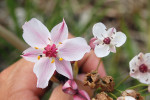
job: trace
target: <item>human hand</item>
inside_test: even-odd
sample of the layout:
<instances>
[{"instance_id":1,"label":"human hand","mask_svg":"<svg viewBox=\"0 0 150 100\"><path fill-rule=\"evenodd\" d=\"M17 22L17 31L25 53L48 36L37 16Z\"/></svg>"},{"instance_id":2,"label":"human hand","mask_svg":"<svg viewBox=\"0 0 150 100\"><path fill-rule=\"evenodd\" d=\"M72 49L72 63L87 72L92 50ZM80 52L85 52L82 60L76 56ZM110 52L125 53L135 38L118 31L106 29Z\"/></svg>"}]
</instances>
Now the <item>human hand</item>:
<instances>
[{"instance_id":1,"label":"human hand","mask_svg":"<svg viewBox=\"0 0 150 100\"><path fill-rule=\"evenodd\" d=\"M36 100L40 100L40 99L49 88L51 88L52 81L49 85L46 89L41 89L36 87L37 79L34 73L33 74L33 69L34 63L29 62L23 59L20 60L6 69L0 73L0 100ZM90 70L95 70L98 64L99 60L100 59L96 57L93 51L91 51L91 52L85 55L82 60L78 61L78 65L80 68L82 72L82 75L79 75L80 81L82 78L83 74L92 71ZM52 95L51 95L49 100L69 100L73 97L69 95L62 92L62 86L60 85L53 90ZM105 74L104 68L102 63L101 63L98 71L101 77L105 76L106 72ZM85 89L82 84L78 84L79 88ZM77 83L79 83L78 81Z\"/></svg>"}]
</instances>

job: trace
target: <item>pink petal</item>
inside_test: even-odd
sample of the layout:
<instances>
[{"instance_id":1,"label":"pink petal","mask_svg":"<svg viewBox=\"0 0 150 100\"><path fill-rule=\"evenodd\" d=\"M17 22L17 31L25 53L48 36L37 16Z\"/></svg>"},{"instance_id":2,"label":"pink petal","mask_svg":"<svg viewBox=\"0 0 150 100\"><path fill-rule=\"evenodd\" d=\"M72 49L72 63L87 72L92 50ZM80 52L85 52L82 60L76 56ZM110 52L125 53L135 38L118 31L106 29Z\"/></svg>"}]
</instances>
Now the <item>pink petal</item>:
<instances>
[{"instance_id":1,"label":"pink petal","mask_svg":"<svg viewBox=\"0 0 150 100\"><path fill-rule=\"evenodd\" d=\"M55 59L56 69L56 70L58 73L63 75L70 79L73 79L73 74L71 65L69 61L65 61L65 60L60 61L57 59Z\"/></svg>"},{"instance_id":2,"label":"pink petal","mask_svg":"<svg viewBox=\"0 0 150 100\"><path fill-rule=\"evenodd\" d=\"M90 51L90 45L89 47L85 39L84 38L76 37L78 38L69 39L65 40L62 44L58 49L59 51L59 55L64 59L67 61L76 61L81 59L84 55L86 53Z\"/></svg>"},{"instance_id":3,"label":"pink petal","mask_svg":"<svg viewBox=\"0 0 150 100\"><path fill-rule=\"evenodd\" d=\"M111 43L117 47L119 47L123 45L125 43L126 39L126 35L125 34L121 32L117 32L111 42Z\"/></svg>"},{"instance_id":4,"label":"pink petal","mask_svg":"<svg viewBox=\"0 0 150 100\"><path fill-rule=\"evenodd\" d=\"M38 61L38 56L42 55L42 50L38 49L35 49L31 47L29 48L24 51L23 50L23 55L21 55L23 58L29 61L34 62Z\"/></svg>"},{"instance_id":5,"label":"pink petal","mask_svg":"<svg viewBox=\"0 0 150 100\"><path fill-rule=\"evenodd\" d=\"M42 48L46 46L49 42L48 38L50 38L50 33L48 29L38 20L36 18L32 18L31 20L27 22L22 26L23 28L23 37L26 42L32 47L37 47Z\"/></svg>"},{"instance_id":6,"label":"pink petal","mask_svg":"<svg viewBox=\"0 0 150 100\"><path fill-rule=\"evenodd\" d=\"M97 57L103 57L107 56L110 52L109 47L108 45L104 45L100 44L101 45L97 45L94 50L95 53Z\"/></svg>"},{"instance_id":7,"label":"pink petal","mask_svg":"<svg viewBox=\"0 0 150 100\"><path fill-rule=\"evenodd\" d=\"M83 90L79 90L77 94L73 96L73 100L90 100L90 98L88 94Z\"/></svg>"},{"instance_id":8,"label":"pink petal","mask_svg":"<svg viewBox=\"0 0 150 100\"><path fill-rule=\"evenodd\" d=\"M64 93L65 91L65 93L73 95L77 93L77 89L78 89L76 82L73 80L69 80L63 85L62 89Z\"/></svg>"},{"instance_id":9,"label":"pink petal","mask_svg":"<svg viewBox=\"0 0 150 100\"><path fill-rule=\"evenodd\" d=\"M46 57L41 58L37 63L36 62L33 70L33 72L36 74L37 78L37 87L40 88L46 88L48 85L50 79L54 73L54 72L56 69L55 63L51 63L51 59Z\"/></svg>"},{"instance_id":10,"label":"pink petal","mask_svg":"<svg viewBox=\"0 0 150 100\"><path fill-rule=\"evenodd\" d=\"M105 37L106 33L106 27L103 23L99 22L100 23L96 23L93 27L93 31L92 29L94 37L96 37L100 39L103 39Z\"/></svg>"},{"instance_id":11,"label":"pink petal","mask_svg":"<svg viewBox=\"0 0 150 100\"><path fill-rule=\"evenodd\" d=\"M94 41L98 39L94 37L92 38L91 39L89 44L92 49L96 48L95 47Z\"/></svg>"},{"instance_id":12,"label":"pink petal","mask_svg":"<svg viewBox=\"0 0 150 100\"><path fill-rule=\"evenodd\" d=\"M54 27L51 31L51 38L54 43L57 44L60 42L62 42L66 39L68 38L68 28L64 19L63 20L63 21Z\"/></svg>"}]
</instances>

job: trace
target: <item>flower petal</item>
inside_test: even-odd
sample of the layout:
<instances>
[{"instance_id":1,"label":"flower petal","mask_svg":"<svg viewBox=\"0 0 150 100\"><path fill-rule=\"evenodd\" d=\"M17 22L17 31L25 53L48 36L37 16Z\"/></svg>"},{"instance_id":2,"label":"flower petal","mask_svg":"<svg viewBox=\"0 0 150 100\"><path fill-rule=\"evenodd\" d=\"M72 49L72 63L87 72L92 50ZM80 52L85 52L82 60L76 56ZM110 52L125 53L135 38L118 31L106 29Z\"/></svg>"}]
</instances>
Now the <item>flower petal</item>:
<instances>
[{"instance_id":1,"label":"flower petal","mask_svg":"<svg viewBox=\"0 0 150 100\"><path fill-rule=\"evenodd\" d=\"M23 58L29 61L34 62L38 61L38 56L42 55L42 50L38 49L35 49L31 47L29 48L24 51L23 50L23 55L21 55Z\"/></svg>"},{"instance_id":2,"label":"flower petal","mask_svg":"<svg viewBox=\"0 0 150 100\"><path fill-rule=\"evenodd\" d=\"M93 31L92 29L94 37L98 37L100 39L104 38L106 34L106 27L103 23L99 22L100 23L96 23L93 27Z\"/></svg>"},{"instance_id":3,"label":"flower petal","mask_svg":"<svg viewBox=\"0 0 150 100\"><path fill-rule=\"evenodd\" d=\"M59 55L64 59L67 61L76 61L81 59L84 55L86 53L90 51L90 45L89 47L85 39L80 37L78 37L76 38L68 39L63 42L59 47L58 49L59 51Z\"/></svg>"},{"instance_id":4,"label":"flower petal","mask_svg":"<svg viewBox=\"0 0 150 100\"><path fill-rule=\"evenodd\" d=\"M150 70L150 53L146 53L144 59L144 60L146 64L149 68Z\"/></svg>"},{"instance_id":5,"label":"flower petal","mask_svg":"<svg viewBox=\"0 0 150 100\"><path fill-rule=\"evenodd\" d=\"M65 93L73 95L77 93L78 89L77 91L78 88L76 82L73 80L69 80L63 85L62 89L64 93L65 91Z\"/></svg>"},{"instance_id":6,"label":"flower petal","mask_svg":"<svg viewBox=\"0 0 150 100\"><path fill-rule=\"evenodd\" d=\"M60 42L62 42L66 39L68 38L68 28L64 19L63 20L63 21L54 27L51 31L51 38L54 43L57 44Z\"/></svg>"},{"instance_id":7,"label":"flower petal","mask_svg":"<svg viewBox=\"0 0 150 100\"><path fill-rule=\"evenodd\" d=\"M47 45L49 41L48 38L50 38L50 33L46 27L38 20L36 18L32 18L31 20L27 22L22 26L23 28L23 37L26 42L32 47L37 47L42 48Z\"/></svg>"},{"instance_id":8,"label":"flower petal","mask_svg":"<svg viewBox=\"0 0 150 100\"><path fill-rule=\"evenodd\" d=\"M60 60L56 58L55 61L56 66L56 70L58 73L63 75L70 79L73 79L73 74L71 65L69 61L64 61L66 60L58 61Z\"/></svg>"},{"instance_id":9,"label":"flower petal","mask_svg":"<svg viewBox=\"0 0 150 100\"><path fill-rule=\"evenodd\" d=\"M109 28L107 31L108 37L114 37L112 36L116 33L116 29L113 27L114 28Z\"/></svg>"},{"instance_id":10,"label":"flower petal","mask_svg":"<svg viewBox=\"0 0 150 100\"><path fill-rule=\"evenodd\" d=\"M95 41L98 39L94 37L92 38L91 39L89 44L92 49L94 49L96 44L94 44L94 40Z\"/></svg>"},{"instance_id":11,"label":"flower petal","mask_svg":"<svg viewBox=\"0 0 150 100\"><path fill-rule=\"evenodd\" d=\"M36 74L37 78L37 87L40 88L46 88L48 85L49 81L53 74L56 69L55 63L51 63L51 60L53 60L46 57L41 58L37 63L36 62L33 70L33 72Z\"/></svg>"},{"instance_id":12,"label":"flower petal","mask_svg":"<svg viewBox=\"0 0 150 100\"><path fill-rule=\"evenodd\" d=\"M120 32L116 32L115 36L114 37L111 42L111 43L117 47L119 47L123 45L125 43L126 39L126 35L124 33Z\"/></svg>"},{"instance_id":13,"label":"flower petal","mask_svg":"<svg viewBox=\"0 0 150 100\"><path fill-rule=\"evenodd\" d=\"M125 97L122 96L120 97L118 97L117 100L136 100L136 99L130 96L123 96Z\"/></svg>"},{"instance_id":14,"label":"flower petal","mask_svg":"<svg viewBox=\"0 0 150 100\"><path fill-rule=\"evenodd\" d=\"M109 45L110 51L114 53L116 53L116 47L113 45Z\"/></svg>"},{"instance_id":15,"label":"flower petal","mask_svg":"<svg viewBox=\"0 0 150 100\"><path fill-rule=\"evenodd\" d=\"M78 90L78 93L73 96L73 100L90 100L90 98L88 94L83 90Z\"/></svg>"},{"instance_id":16,"label":"flower petal","mask_svg":"<svg viewBox=\"0 0 150 100\"><path fill-rule=\"evenodd\" d=\"M110 52L109 47L108 45L104 45L100 44L101 45L97 45L94 50L95 53L97 57L103 57L107 56Z\"/></svg>"}]
</instances>

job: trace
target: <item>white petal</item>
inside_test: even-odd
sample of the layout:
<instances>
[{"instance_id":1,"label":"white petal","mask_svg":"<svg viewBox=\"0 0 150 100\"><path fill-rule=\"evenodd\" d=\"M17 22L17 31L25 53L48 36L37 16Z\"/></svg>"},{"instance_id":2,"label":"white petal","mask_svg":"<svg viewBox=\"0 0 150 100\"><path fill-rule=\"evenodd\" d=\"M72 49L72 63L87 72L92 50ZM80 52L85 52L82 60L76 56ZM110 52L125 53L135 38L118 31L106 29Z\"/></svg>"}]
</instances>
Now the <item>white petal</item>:
<instances>
[{"instance_id":1,"label":"white petal","mask_svg":"<svg viewBox=\"0 0 150 100\"><path fill-rule=\"evenodd\" d=\"M108 37L113 37L114 35L115 33L116 35L116 30L113 26L113 28L109 28L107 31Z\"/></svg>"},{"instance_id":2,"label":"white petal","mask_svg":"<svg viewBox=\"0 0 150 100\"><path fill-rule=\"evenodd\" d=\"M134 73L137 72L139 70L139 67L141 64L143 64L143 60L142 59L143 59L144 55L142 53L140 53L133 58L132 58L132 60L129 62L129 67L130 67L130 73ZM140 59L137 58L140 58ZM141 59L141 60L140 59ZM142 61L141 61L142 60Z\"/></svg>"},{"instance_id":3,"label":"white petal","mask_svg":"<svg viewBox=\"0 0 150 100\"><path fill-rule=\"evenodd\" d=\"M123 45L125 43L126 39L126 35L124 33L120 32L116 32L115 36L114 37L111 42L111 43L117 47L119 47Z\"/></svg>"},{"instance_id":4,"label":"white petal","mask_svg":"<svg viewBox=\"0 0 150 100\"><path fill-rule=\"evenodd\" d=\"M110 51L114 53L116 53L116 47L112 45L109 45Z\"/></svg>"},{"instance_id":5,"label":"white petal","mask_svg":"<svg viewBox=\"0 0 150 100\"><path fill-rule=\"evenodd\" d=\"M142 83L146 84L150 84L150 73L145 73L137 72L133 74L131 74L131 77L135 78L141 82Z\"/></svg>"},{"instance_id":6,"label":"white petal","mask_svg":"<svg viewBox=\"0 0 150 100\"><path fill-rule=\"evenodd\" d=\"M123 96L125 97L122 96L120 97L118 97L117 100L136 100L136 99L130 96Z\"/></svg>"},{"instance_id":7,"label":"white petal","mask_svg":"<svg viewBox=\"0 0 150 100\"><path fill-rule=\"evenodd\" d=\"M42 55L42 53L43 55L42 50L38 49L35 49L31 47L29 48L24 51L23 50L23 55L21 55L23 58L29 61L34 62L38 61L38 56Z\"/></svg>"},{"instance_id":8,"label":"white petal","mask_svg":"<svg viewBox=\"0 0 150 100\"><path fill-rule=\"evenodd\" d=\"M63 75L70 79L73 79L73 74L71 65L69 61L64 61L66 60L59 61L56 57L55 61L56 65L56 70L58 73Z\"/></svg>"},{"instance_id":9,"label":"white petal","mask_svg":"<svg viewBox=\"0 0 150 100\"><path fill-rule=\"evenodd\" d=\"M68 38L68 28L64 19L63 20L63 21L54 27L51 31L51 38L54 43L57 44L60 42L62 42L66 39Z\"/></svg>"},{"instance_id":10,"label":"white petal","mask_svg":"<svg viewBox=\"0 0 150 100\"><path fill-rule=\"evenodd\" d=\"M93 27L93 31L92 29L94 37L98 37L99 39L103 39L105 37L106 33L106 27L103 23L99 22L100 23L96 23Z\"/></svg>"},{"instance_id":11,"label":"white petal","mask_svg":"<svg viewBox=\"0 0 150 100\"><path fill-rule=\"evenodd\" d=\"M104 45L100 44L101 45L97 45L94 50L95 53L97 57L103 57L107 56L110 52L109 47L108 45Z\"/></svg>"},{"instance_id":12,"label":"white petal","mask_svg":"<svg viewBox=\"0 0 150 100\"><path fill-rule=\"evenodd\" d=\"M86 53L90 51L90 47L87 43L85 39L80 37L75 38L69 39L68 39L64 41L61 45L58 50L59 50L59 55L64 59L67 61L76 61L81 59L84 55Z\"/></svg>"},{"instance_id":13,"label":"white petal","mask_svg":"<svg viewBox=\"0 0 150 100\"><path fill-rule=\"evenodd\" d=\"M145 63L148 67L149 70L150 68L150 53L146 53L144 59Z\"/></svg>"},{"instance_id":14,"label":"white petal","mask_svg":"<svg viewBox=\"0 0 150 100\"><path fill-rule=\"evenodd\" d=\"M45 47L48 43L49 42L48 38L50 38L50 33L46 27L38 20L34 18L24 24L23 27L23 37L26 42L32 47L37 47L41 48Z\"/></svg>"},{"instance_id":15,"label":"white petal","mask_svg":"<svg viewBox=\"0 0 150 100\"><path fill-rule=\"evenodd\" d=\"M36 63L35 64L33 71L36 75L37 77L37 87L40 88L46 88L48 85L49 81L53 74L56 69L55 63L51 63L51 59L47 58L48 57L44 57L42 58Z\"/></svg>"}]
</instances>

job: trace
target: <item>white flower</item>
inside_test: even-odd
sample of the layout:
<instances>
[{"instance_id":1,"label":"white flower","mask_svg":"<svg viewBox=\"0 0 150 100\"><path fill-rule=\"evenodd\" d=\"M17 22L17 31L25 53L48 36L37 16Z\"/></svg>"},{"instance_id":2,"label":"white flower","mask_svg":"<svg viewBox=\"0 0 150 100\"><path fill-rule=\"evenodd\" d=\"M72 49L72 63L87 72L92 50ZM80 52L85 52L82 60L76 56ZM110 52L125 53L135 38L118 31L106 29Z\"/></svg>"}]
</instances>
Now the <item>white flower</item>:
<instances>
[{"instance_id":1,"label":"white flower","mask_svg":"<svg viewBox=\"0 0 150 100\"><path fill-rule=\"evenodd\" d=\"M106 26L102 23L96 23L93 27L93 33L95 40L94 42L93 40L93 43L95 46L94 50L97 57L104 57L106 56L111 52L115 53L116 51L116 47L120 47L121 46L125 43L126 39L126 35L124 33L120 32L116 32L116 29L115 28L111 28L107 30L106 31Z\"/></svg>"},{"instance_id":2,"label":"white flower","mask_svg":"<svg viewBox=\"0 0 150 100\"><path fill-rule=\"evenodd\" d=\"M44 88L48 86L48 83L50 79L55 71L55 70L59 73L65 76L70 79L73 79L72 71L72 67L71 66L70 61L75 61L79 60L83 57L85 53L90 51L90 46L88 46L86 40L80 37L70 39L66 39L68 38L68 28L64 20L53 28L50 33L49 31L40 21L34 18L27 22L23 25L23 37L24 39L31 47L24 51L22 57L29 61L34 62L35 62L34 68L33 70L37 77L38 78L37 83L37 87Z\"/></svg>"},{"instance_id":3,"label":"white flower","mask_svg":"<svg viewBox=\"0 0 150 100\"><path fill-rule=\"evenodd\" d=\"M117 100L136 100L136 99L130 96L120 96L122 97L118 97Z\"/></svg>"},{"instance_id":4,"label":"white flower","mask_svg":"<svg viewBox=\"0 0 150 100\"><path fill-rule=\"evenodd\" d=\"M141 83L150 84L150 53L142 54L144 53L140 53L132 59L129 63L130 69L130 76L139 80Z\"/></svg>"}]
</instances>

